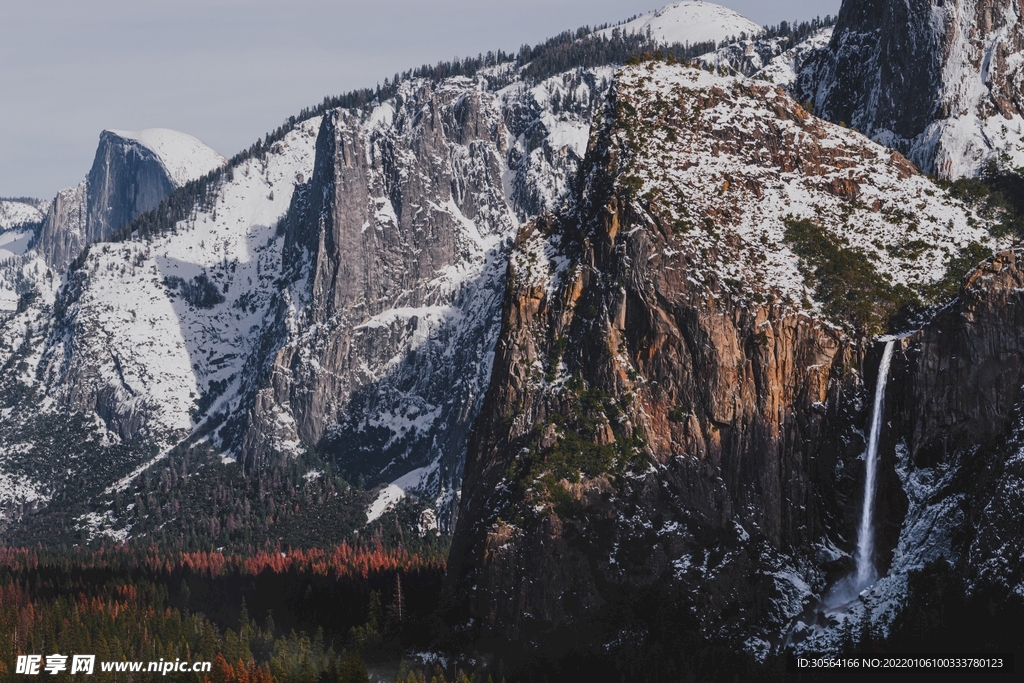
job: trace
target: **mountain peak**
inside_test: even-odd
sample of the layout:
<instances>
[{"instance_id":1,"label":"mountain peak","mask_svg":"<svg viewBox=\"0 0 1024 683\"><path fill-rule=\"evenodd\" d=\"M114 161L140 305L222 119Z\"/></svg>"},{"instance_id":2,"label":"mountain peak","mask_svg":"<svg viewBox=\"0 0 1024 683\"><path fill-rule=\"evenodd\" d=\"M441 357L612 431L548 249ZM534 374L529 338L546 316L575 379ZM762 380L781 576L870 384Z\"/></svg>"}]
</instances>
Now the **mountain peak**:
<instances>
[{"instance_id":1,"label":"mountain peak","mask_svg":"<svg viewBox=\"0 0 1024 683\"><path fill-rule=\"evenodd\" d=\"M642 33L650 31L652 37L659 42L669 44L676 43L693 44L713 41L719 43L731 37L738 37L743 33L751 36L761 32L761 27L751 20L732 10L717 4L698 0L685 0L664 6L660 9L641 16L618 27L624 33ZM613 29L606 29L603 33L610 35Z\"/></svg>"},{"instance_id":2,"label":"mountain peak","mask_svg":"<svg viewBox=\"0 0 1024 683\"><path fill-rule=\"evenodd\" d=\"M104 130L100 137L111 135L137 143L153 152L161 163L169 178L177 186L182 186L189 181L200 177L225 164L227 160L214 150L193 136L169 129L161 128L153 128L140 131Z\"/></svg>"}]
</instances>

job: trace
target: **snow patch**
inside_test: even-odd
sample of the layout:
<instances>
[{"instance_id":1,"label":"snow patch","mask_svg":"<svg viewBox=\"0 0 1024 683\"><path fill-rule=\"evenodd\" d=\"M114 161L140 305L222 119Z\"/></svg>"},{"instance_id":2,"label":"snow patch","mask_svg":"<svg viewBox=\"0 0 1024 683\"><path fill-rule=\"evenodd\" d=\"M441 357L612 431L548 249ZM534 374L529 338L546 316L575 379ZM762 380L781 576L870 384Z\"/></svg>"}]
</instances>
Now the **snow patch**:
<instances>
[{"instance_id":1,"label":"snow patch","mask_svg":"<svg viewBox=\"0 0 1024 683\"><path fill-rule=\"evenodd\" d=\"M35 234L31 231L21 231L13 230L4 233L0 233L0 261L22 255L26 252L31 241Z\"/></svg>"},{"instance_id":2,"label":"snow patch","mask_svg":"<svg viewBox=\"0 0 1024 683\"><path fill-rule=\"evenodd\" d=\"M42 222L46 213L38 206L23 201L13 200L0 200L0 231L5 231L22 225Z\"/></svg>"},{"instance_id":3,"label":"snow patch","mask_svg":"<svg viewBox=\"0 0 1024 683\"><path fill-rule=\"evenodd\" d=\"M437 464L435 463L429 466L415 469L384 487L367 509L367 524L371 523L379 518L412 492L418 490L422 483L426 481L437 468Z\"/></svg>"}]
</instances>

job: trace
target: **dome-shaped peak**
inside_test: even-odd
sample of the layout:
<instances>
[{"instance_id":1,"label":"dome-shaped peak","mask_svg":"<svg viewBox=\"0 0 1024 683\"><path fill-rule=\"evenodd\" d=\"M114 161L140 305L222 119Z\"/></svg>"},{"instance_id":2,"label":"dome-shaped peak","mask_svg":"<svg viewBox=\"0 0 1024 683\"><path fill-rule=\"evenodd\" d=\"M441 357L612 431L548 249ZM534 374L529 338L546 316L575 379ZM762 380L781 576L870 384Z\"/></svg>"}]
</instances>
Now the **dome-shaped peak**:
<instances>
[{"instance_id":1,"label":"dome-shaped peak","mask_svg":"<svg viewBox=\"0 0 1024 683\"><path fill-rule=\"evenodd\" d=\"M761 32L762 28L753 21L734 11L720 5L700 0L684 0L667 5L659 10L641 16L616 28L626 33L643 33L649 30L653 38L661 43L688 43L693 44L712 41L719 43L743 33L752 36ZM610 35L613 29L605 29L601 34Z\"/></svg>"},{"instance_id":2,"label":"dome-shaped peak","mask_svg":"<svg viewBox=\"0 0 1024 683\"><path fill-rule=\"evenodd\" d=\"M193 136L173 130L161 128L153 128L140 131L105 130L104 134L111 134L120 138L137 143L153 152L160 161L171 181L179 187L191 180L198 178L225 164L227 160L214 150Z\"/></svg>"}]
</instances>

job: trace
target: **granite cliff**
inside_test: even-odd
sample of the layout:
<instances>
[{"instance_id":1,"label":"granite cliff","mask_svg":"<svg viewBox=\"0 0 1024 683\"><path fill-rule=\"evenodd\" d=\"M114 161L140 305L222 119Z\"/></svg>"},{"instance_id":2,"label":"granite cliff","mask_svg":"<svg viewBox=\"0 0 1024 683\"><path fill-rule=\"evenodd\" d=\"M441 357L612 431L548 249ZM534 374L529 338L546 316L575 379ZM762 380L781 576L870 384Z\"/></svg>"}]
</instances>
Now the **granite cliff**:
<instances>
[{"instance_id":1,"label":"granite cliff","mask_svg":"<svg viewBox=\"0 0 1024 683\"><path fill-rule=\"evenodd\" d=\"M87 176L79 186L59 192L44 220L37 247L47 264L62 272L86 245L104 239L143 213L156 207L171 191L225 163L224 158L189 135L163 129L153 129L136 133L106 130L102 132L93 164Z\"/></svg>"},{"instance_id":2,"label":"granite cliff","mask_svg":"<svg viewBox=\"0 0 1024 683\"><path fill-rule=\"evenodd\" d=\"M814 118L776 86L713 76L684 67L650 63L621 70L588 150L573 203L565 212L537 220L520 231L511 259L492 383L470 443L447 589L453 622L482 638L544 646L578 629L607 644L621 642L623 623L640 639L656 636L634 605L669 605L703 633L764 656L783 645L786 629L850 568L863 475L864 424L880 353L868 340L896 311L953 296L956 260L980 244L995 245L970 209L946 198L904 159L855 133ZM886 453L878 497L879 568L892 564L909 504L891 447ZM980 415L988 429L966 439L1005 432L1005 422ZM892 211L916 202L918 218L906 225Z\"/></svg>"},{"instance_id":3,"label":"granite cliff","mask_svg":"<svg viewBox=\"0 0 1024 683\"><path fill-rule=\"evenodd\" d=\"M948 569L963 592L1010 605L1021 591L1020 526L1013 513L1021 495L1022 278L1007 209L935 183L921 171L952 177L1019 162L1019 3L949 0L935 4L847 0L833 34L820 26L802 42L752 35L685 66L652 52L621 69L607 65L614 43L585 42L594 52L568 56L587 37L567 33L534 54L536 61L441 66L307 110L229 162L170 131L105 132L87 180L47 203L1 203L0 502L6 526L51 508L65 538L131 540L139 531L243 544L249 504L204 512L201 534L180 501L195 500L195 472L257 488L262 499L287 470L300 487L329 479L357 490L341 513L353 534L386 522L420 536L454 530L444 602L454 636L533 649L567 641L608 648L651 645L673 628L707 641L764 658L788 648L836 649L851 628L904 634L924 580ZM885 398L875 518L877 585L840 605L828 602L832 589L853 568L864 479L866 430L877 385ZM679 3L634 24L684 30L673 11L699 12L706 3ZM891 372L880 378L881 335L897 333ZM278 519L265 513L258 522L276 535ZM125 505L120 492L135 489L139 503Z\"/></svg>"},{"instance_id":4,"label":"granite cliff","mask_svg":"<svg viewBox=\"0 0 1024 683\"><path fill-rule=\"evenodd\" d=\"M917 0L845 0L828 47L804 63L795 88L798 99L809 101L820 116L855 127L882 143L900 150L923 171L945 178L976 175L990 163L1010 169L1024 166L1024 59L1024 24L1021 5L1015 0Z\"/></svg>"}]
</instances>

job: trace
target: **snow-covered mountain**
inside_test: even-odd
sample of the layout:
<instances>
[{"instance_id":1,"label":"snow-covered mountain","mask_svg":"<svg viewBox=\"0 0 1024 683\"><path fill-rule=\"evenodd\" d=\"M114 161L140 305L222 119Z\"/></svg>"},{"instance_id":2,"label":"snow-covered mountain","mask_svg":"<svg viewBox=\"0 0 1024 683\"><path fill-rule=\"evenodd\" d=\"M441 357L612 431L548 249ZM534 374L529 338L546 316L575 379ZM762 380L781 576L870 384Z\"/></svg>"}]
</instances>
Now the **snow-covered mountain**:
<instances>
[{"instance_id":1,"label":"snow-covered mountain","mask_svg":"<svg viewBox=\"0 0 1024 683\"><path fill-rule=\"evenodd\" d=\"M17 308L21 292L18 287L19 273L15 263L20 262L36 241L45 216L49 209L49 204L45 201L27 198L0 199L0 265L0 295L0 320L6 311L11 311Z\"/></svg>"},{"instance_id":2,"label":"snow-covered mountain","mask_svg":"<svg viewBox=\"0 0 1024 683\"><path fill-rule=\"evenodd\" d=\"M593 131L579 186L561 214L524 225L512 253L492 382L468 452L462 500L449 568L448 592L460 625L482 638L522 640L540 648L567 632L599 630L604 643L620 636L609 614L653 595L671 596L673 613L692 614L701 631L767 657L792 619L829 586L851 552L854 525L842 498L853 483L836 474L859 469L865 333L915 296L926 303L957 262L982 244L984 254L999 246L980 214L945 194L898 153L808 113L778 86L755 80L716 76L699 69L653 62L618 71L598 128ZM886 495L900 488L893 474L883 482Z\"/></svg>"},{"instance_id":3,"label":"snow-covered mountain","mask_svg":"<svg viewBox=\"0 0 1024 683\"><path fill-rule=\"evenodd\" d=\"M226 159L194 137L174 130L158 128L133 132L117 130L104 131L104 135L118 138L122 141L138 143L140 154L152 153L162 167L165 174L174 187L181 187L191 180L198 178L225 164Z\"/></svg>"},{"instance_id":4,"label":"snow-covered mountain","mask_svg":"<svg viewBox=\"0 0 1024 683\"><path fill-rule=\"evenodd\" d=\"M96 244L72 271L63 290L37 300L60 311L46 338L33 337L29 382L44 392L55 408L98 416L110 439L155 444L160 454L198 432L254 470L315 448L370 484L398 482L382 495L382 505L412 489L442 507L441 524L450 526L460 483L465 440L489 380L508 246L522 219L558 207L585 149L590 118L611 78L611 68L571 71L533 85L518 81L497 91L488 90L486 78L404 82L393 97L364 110L333 110L298 125L282 139L212 178L207 199L162 235ZM88 181L63 206L87 206ZM34 308L15 317L20 323L47 314ZM23 348L25 337L11 337L9 349Z\"/></svg>"},{"instance_id":5,"label":"snow-covered mountain","mask_svg":"<svg viewBox=\"0 0 1024 683\"><path fill-rule=\"evenodd\" d=\"M807 59L816 54L827 46L831 40L833 33L833 27L821 29L805 40L792 47L777 54L773 54L771 59L755 72L756 77L790 88L794 85Z\"/></svg>"},{"instance_id":6,"label":"snow-covered mountain","mask_svg":"<svg viewBox=\"0 0 1024 683\"><path fill-rule=\"evenodd\" d=\"M32 230L18 229L17 228L0 233L0 260L3 260L24 254L28 249L29 245L34 237L34 233Z\"/></svg>"},{"instance_id":7,"label":"snow-covered mountain","mask_svg":"<svg viewBox=\"0 0 1024 683\"><path fill-rule=\"evenodd\" d=\"M898 149L923 170L948 179L976 175L991 162L1008 169L1024 167L1024 25L1020 3L1013 0L948 0L934 3L869 0L845 0L829 46L804 66L797 87L797 97L812 102L817 112L828 119L855 127L882 143Z\"/></svg>"},{"instance_id":8,"label":"snow-covered mountain","mask_svg":"<svg viewBox=\"0 0 1024 683\"><path fill-rule=\"evenodd\" d=\"M43 224L37 248L47 264L59 270L64 270L86 245L105 238L141 214L154 208L171 192L223 165L225 159L195 138L179 132L163 129L152 129L135 133L109 130L102 132L92 167L80 186L63 190L55 198Z\"/></svg>"},{"instance_id":9,"label":"snow-covered mountain","mask_svg":"<svg viewBox=\"0 0 1024 683\"><path fill-rule=\"evenodd\" d=\"M48 204L44 201L25 198L17 199L0 199L0 262L25 253L35 238L38 231L48 210Z\"/></svg>"},{"instance_id":10,"label":"snow-covered mountain","mask_svg":"<svg viewBox=\"0 0 1024 683\"><path fill-rule=\"evenodd\" d=\"M281 240L275 232L289 205L299 176L310 176L319 119L314 119L294 130L265 160L251 159L232 169L234 178L221 183L218 200L208 211L198 212L174 231L143 242L132 240L97 245L72 273L60 299L64 312L61 331L47 342L40 371L56 400L77 411L94 411L103 417L108 429L123 439L148 438L167 448L188 435L201 418L195 412L197 401L209 402L201 415L236 406L209 403L221 395L213 388L225 381L238 382L243 365L276 291L273 280L281 275Z\"/></svg>"},{"instance_id":11,"label":"snow-covered mountain","mask_svg":"<svg viewBox=\"0 0 1024 683\"><path fill-rule=\"evenodd\" d=\"M842 626L817 624L816 601L851 566L869 386L877 366L876 333L914 327L894 358L893 415L905 442L882 444L877 566L893 574L856 614L880 623L878 604L904 605L910 575L941 553L978 582L1001 573L1019 591L1012 521L990 490L966 490L962 481L985 469L1008 500L1017 495L1016 387L1020 387L1017 252L1003 252L972 273L955 301L962 275L1009 242L1006 207L980 207L932 182L896 148L964 172L1000 156L925 106L931 93L977 107L959 115L1013 132L1019 48L998 2L972 20L941 4L928 11L954 36L936 40L933 24L900 23L898 3L847 1L840 25L797 41L763 37L752 22L709 2L680 2L599 35L648 32L659 42L701 44L747 34L688 65L663 62L594 66L607 43L585 56L587 36L555 42L539 77L517 62L459 69L460 76L415 75L292 119L230 163L191 137L165 130L103 133L89 177L51 202L0 201L0 510L4 524L62 505L56 526L82 537L133 538L132 520L146 513L173 530L187 513L154 497L128 505L118 498L141 474L172 478L160 463L202 452L260 482L307 458L366 486L355 516L373 523L406 497L426 508L417 528L455 529L448 596L466 625L498 639L537 639L582 624L620 624L610 606L669 597L674 613L694 616L687 628L763 657L794 638L833 643ZM878 37L891 30L932 61L960 65L943 46L989 41L985 101L969 68L950 67L917 90L892 85L920 69ZM922 156L927 137L893 138L879 111L936 132L935 160ZM859 118L836 119L847 90Z\"/></svg>"},{"instance_id":12,"label":"snow-covered mountain","mask_svg":"<svg viewBox=\"0 0 1024 683\"><path fill-rule=\"evenodd\" d=\"M105 238L144 212L153 208L172 191L224 164L221 156L191 136L163 128L133 133L102 131L91 171L77 187L61 190L52 202L28 199L0 200L0 301L0 312L15 310L24 296L52 301L60 284L60 275L88 244Z\"/></svg>"},{"instance_id":13,"label":"snow-covered mountain","mask_svg":"<svg viewBox=\"0 0 1024 683\"><path fill-rule=\"evenodd\" d=\"M0 231L6 231L28 225L41 223L48 209L47 202L28 198L19 198L17 199L0 199Z\"/></svg>"},{"instance_id":14,"label":"snow-covered mountain","mask_svg":"<svg viewBox=\"0 0 1024 683\"><path fill-rule=\"evenodd\" d=\"M95 398L85 406L54 401L77 391L69 385L47 386L39 365L45 345L55 343L48 335L56 328L62 334L69 330L63 316L60 291L67 284L74 290L75 275L67 282L64 272L88 244L104 239L144 212L156 207L170 192L224 164L225 160L193 137L172 131L156 130L137 133L102 132L90 174L76 187L60 191L52 203L35 200L3 200L0 204L5 229L0 234L0 355L4 368L0 381L5 402L0 454L5 477L15 484L0 489L0 505L5 511L50 500L58 480L39 474L39 468L53 467L55 458L70 458L75 466L66 468L65 477L104 469L100 463L76 459L67 446L47 445L37 430L42 419L63 419L69 406L81 410L88 424L99 419L105 406ZM114 337L90 337L91 329L79 342L101 349L133 336L128 328L120 328ZM115 300L136 293L124 280L108 294ZM111 445L106 434L117 440L118 431L107 424L97 432L100 444ZM167 373L162 360L151 359L151 369L162 377ZM29 395L39 395L39 404L26 400ZM88 441L85 434L78 434L75 439ZM173 423L173 413L162 422ZM50 439L60 433L50 429Z\"/></svg>"},{"instance_id":15,"label":"snow-covered mountain","mask_svg":"<svg viewBox=\"0 0 1024 683\"><path fill-rule=\"evenodd\" d=\"M778 84L790 89L807 60L818 55L829 43L833 32L832 26L819 29L803 40L791 46L788 39L776 37L741 40L725 45L714 51L697 57L697 61L707 67L733 74L743 75Z\"/></svg>"},{"instance_id":16,"label":"snow-covered mountain","mask_svg":"<svg viewBox=\"0 0 1024 683\"><path fill-rule=\"evenodd\" d=\"M761 27L746 17L726 7L701 0L686 0L670 4L658 10L643 15L616 27L602 30L598 35L609 35L616 30L626 33L648 33L657 41L666 44L694 44L710 42L720 43L729 39L738 39L742 36L753 37L762 31Z\"/></svg>"}]
</instances>

